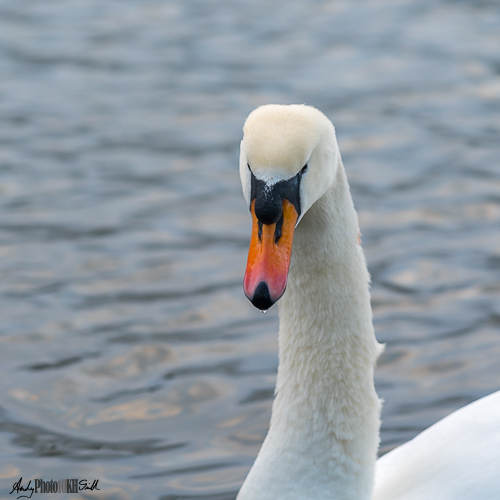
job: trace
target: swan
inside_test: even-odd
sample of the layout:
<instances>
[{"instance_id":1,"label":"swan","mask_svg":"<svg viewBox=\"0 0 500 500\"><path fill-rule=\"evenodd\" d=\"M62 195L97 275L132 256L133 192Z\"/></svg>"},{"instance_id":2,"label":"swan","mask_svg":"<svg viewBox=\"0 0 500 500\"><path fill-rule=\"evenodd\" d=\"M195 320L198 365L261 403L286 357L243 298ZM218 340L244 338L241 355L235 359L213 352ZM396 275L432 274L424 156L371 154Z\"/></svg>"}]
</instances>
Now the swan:
<instances>
[{"instance_id":1,"label":"swan","mask_svg":"<svg viewBox=\"0 0 500 500\"><path fill-rule=\"evenodd\" d=\"M376 394L373 377L376 361L382 350L374 335L369 289L370 280L360 240L358 223L332 122L316 108L304 105L264 105L253 111L244 124L239 164L243 193L252 216L252 231L244 282L244 293L254 306L265 312L279 300L279 367L269 430L260 451L237 496L237 500L469 500L500 499L500 391L467 406L445 418L409 442L376 460L379 438L381 402Z\"/></svg>"}]
</instances>

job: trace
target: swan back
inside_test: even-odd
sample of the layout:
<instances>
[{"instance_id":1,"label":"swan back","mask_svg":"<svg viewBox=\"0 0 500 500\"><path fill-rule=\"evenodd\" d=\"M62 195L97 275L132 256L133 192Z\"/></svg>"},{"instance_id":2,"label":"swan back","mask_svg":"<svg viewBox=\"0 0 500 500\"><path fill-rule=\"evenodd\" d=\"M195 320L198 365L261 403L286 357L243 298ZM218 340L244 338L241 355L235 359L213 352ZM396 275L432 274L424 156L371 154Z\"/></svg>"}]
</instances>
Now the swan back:
<instances>
[{"instance_id":1,"label":"swan back","mask_svg":"<svg viewBox=\"0 0 500 500\"><path fill-rule=\"evenodd\" d=\"M412 440L387 454L377 461L373 500L498 500L500 496L500 390L471 404L451 414L424 431Z\"/></svg>"}]
</instances>

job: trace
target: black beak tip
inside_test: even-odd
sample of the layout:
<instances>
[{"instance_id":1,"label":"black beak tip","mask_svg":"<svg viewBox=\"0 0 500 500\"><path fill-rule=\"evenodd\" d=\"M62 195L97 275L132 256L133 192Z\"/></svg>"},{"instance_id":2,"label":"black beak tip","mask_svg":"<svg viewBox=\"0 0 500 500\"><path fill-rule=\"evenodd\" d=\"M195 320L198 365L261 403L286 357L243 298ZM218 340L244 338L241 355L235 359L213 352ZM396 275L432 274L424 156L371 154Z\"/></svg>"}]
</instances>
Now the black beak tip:
<instances>
[{"instance_id":1,"label":"black beak tip","mask_svg":"<svg viewBox=\"0 0 500 500\"><path fill-rule=\"evenodd\" d=\"M268 285L262 280L257 287L254 294L253 298L250 299L251 302L255 307L263 312L265 312L274 305L275 302L271 300Z\"/></svg>"}]
</instances>

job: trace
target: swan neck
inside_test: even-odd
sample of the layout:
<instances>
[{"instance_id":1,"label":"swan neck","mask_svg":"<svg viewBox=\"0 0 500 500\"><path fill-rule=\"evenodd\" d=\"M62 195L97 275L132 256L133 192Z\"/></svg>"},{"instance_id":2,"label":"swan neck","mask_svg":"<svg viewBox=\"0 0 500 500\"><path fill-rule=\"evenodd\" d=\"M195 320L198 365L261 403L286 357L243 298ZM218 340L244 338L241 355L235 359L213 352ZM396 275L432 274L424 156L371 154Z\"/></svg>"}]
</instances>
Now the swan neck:
<instances>
[{"instance_id":1,"label":"swan neck","mask_svg":"<svg viewBox=\"0 0 500 500\"><path fill-rule=\"evenodd\" d=\"M344 170L341 163L338 168L335 183L306 213L296 230L287 290L280 303L279 364L275 399L273 406L270 429L257 460L237 500L282 498L302 500L340 499L367 500L371 497L376 456L379 441L380 403L374 389L373 374L375 363L381 349L374 336L369 291L369 278L363 252L359 243L359 228ZM244 496L245 491L254 491L255 496ZM247 482L254 484L247 488Z\"/></svg>"}]
</instances>

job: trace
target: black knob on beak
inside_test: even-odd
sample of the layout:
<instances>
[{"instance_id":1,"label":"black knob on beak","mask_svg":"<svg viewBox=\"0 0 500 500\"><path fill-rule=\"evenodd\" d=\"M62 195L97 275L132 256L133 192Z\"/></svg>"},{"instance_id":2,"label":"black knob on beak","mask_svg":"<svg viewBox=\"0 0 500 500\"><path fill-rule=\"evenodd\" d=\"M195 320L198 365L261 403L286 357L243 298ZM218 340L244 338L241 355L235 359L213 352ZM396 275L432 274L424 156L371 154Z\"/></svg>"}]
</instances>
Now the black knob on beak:
<instances>
[{"instance_id":1,"label":"black knob on beak","mask_svg":"<svg viewBox=\"0 0 500 500\"><path fill-rule=\"evenodd\" d=\"M255 199L255 215L260 222L267 225L275 224L281 217L283 212L282 204L283 202L281 195L273 195L272 191L268 196L262 194Z\"/></svg>"},{"instance_id":2,"label":"black knob on beak","mask_svg":"<svg viewBox=\"0 0 500 500\"><path fill-rule=\"evenodd\" d=\"M257 179L249 167L251 174L251 201L255 200L255 215L260 223L267 225L271 225L276 223L282 218L283 210L283 202L285 199L294 205L298 215L300 216L300 183L302 176L302 171L289 179L279 181L274 184L267 183L263 180Z\"/></svg>"}]
</instances>

